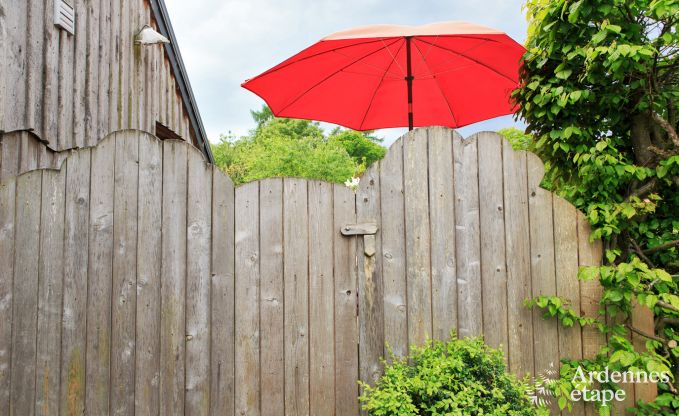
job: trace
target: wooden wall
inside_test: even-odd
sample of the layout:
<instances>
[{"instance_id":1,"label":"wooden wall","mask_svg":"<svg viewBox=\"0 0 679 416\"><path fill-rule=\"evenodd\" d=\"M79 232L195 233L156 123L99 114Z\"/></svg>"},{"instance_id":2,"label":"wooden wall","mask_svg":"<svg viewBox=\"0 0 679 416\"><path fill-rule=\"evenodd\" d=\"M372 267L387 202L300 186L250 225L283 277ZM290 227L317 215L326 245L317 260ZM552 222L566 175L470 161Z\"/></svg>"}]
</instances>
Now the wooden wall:
<instances>
[{"instance_id":1,"label":"wooden wall","mask_svg":"<svg viewBox=\"0 0 679 416\"><path fill-rule=\"evenodd\" d=\"M75 35L71 35L55 26L53 0L1 0L4 13L0 13L0 41L3 56L0 60L0 131L31 130L40 143L44 143L48 150L58 151L93 146L109 133L124 129L136 129L153 133L157 120L187 140L192 141L188 117L183 104L163 45L141 46L134 44L134 37L145 23L155 25L148 0L66 0L75 7L76 19ZM19 155L9 154L2 157L19 159ZM6 134L1 140L11 140Z\"/></svg>"},{"instance_id":2,"label":"wooden wall","mask_svg":"<svg viewBox=\"0 0 679 416\"><path fill-rule=\"evenodd\" d=\"M60 170L36 170L0 183L0 413L13 415L106 414L357 415L358 380L374 381L381 373L379 358L385 356L388 344L398 356L429 337L446 338L452 329L463 336L484 334L488 343L505 351L510 370L519 375L540 373L563 357L592 356L601 340L596 332L561 327L523 306L524 299L541 294L559 294L588 315L596 314L599 287L597 282L578 282L577 267L600 261L601 244L588 242L589 228L583 215L567 202L538 187L544 170L536 156L514 150L495 133L480 133L464 140L450 129L418 129L397 140L384 159L367 170L356 193L341 185L291 178L271 178L235 188L226 176L205 162L199 151L183 141L161 141L146 133L130 130L114 133L94 147L71 152ZM361 236L342 236L342 225L370 221L379 226L373 256Z\"/></svg>"}]
</instances>

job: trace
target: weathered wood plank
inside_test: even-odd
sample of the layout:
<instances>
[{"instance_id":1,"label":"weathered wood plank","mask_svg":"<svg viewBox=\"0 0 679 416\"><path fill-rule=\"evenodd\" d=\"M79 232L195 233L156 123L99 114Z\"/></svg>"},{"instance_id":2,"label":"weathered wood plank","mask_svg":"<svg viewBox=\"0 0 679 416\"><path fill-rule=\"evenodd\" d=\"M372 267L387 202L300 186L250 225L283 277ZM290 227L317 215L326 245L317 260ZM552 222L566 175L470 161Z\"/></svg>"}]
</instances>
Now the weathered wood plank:
<instances>
[{"instance_id":1,"label":"weathered wood plank","mask_svg":"<svg viewBox=\"0 0 679 416\"><path fill-rule=\"evenodd\" d=\"M45 9L44 21L42 22L44 39L44 79L42 88L43 92L42 97L42 109L53 109L58 108L59 46L59 31L54 24L54 8L48 5ZM41 117L43 117L42 122L43 130L42 139L48 141L50 146L55 150L57 145L58 123L58 111L42 111Z\"/></svg>"},{"instance_id":2,"label":"weathered wood plank","mask_svg":"<svg viewBox=\"0 0 679 416\"><path fill-rule=\"evenodd\" d=\"M455 243L455 211L452 145L452 135L449 129L441 127L431 127L429 131L428 145L429 175L429 211L431 234L431 249L432 333L433 338L444 340L449 338L451 331L457 329L457 297Z\"/></svg>"},{"instance_id":3,"label":"weathered wood plank","mask_svg":"<svg viewBox=\"0 0 679 416\"><path fill-rule=\"evenodd\" d=\"M13 132L15 133L3 134L0 141L0 182L18 175L19 170L20 154L20 143L23 132Z\"/></svg>"},{"instance_id":4,"label":"weathered wood plank","mask_svg":"<svg viewBox=\"0 0 679 416\"><path fill-rule=\"evenodd\" d=\"M85 149L71 154L66 163L66 195L64 245L64 276L69 276L64 281L62 342L60 404L60 414L70 416L83 414L85 410L86 329L88 281L87 277L88 263L88 238L90 206L90 178L91 150Z\"/></svg>"},{"instance_id":5,"label":"weathered wood plank","mask_svg":"<svg viewBox=\"0 0 679 416\"><path fill-rule=\"evenodd\" d=\"M73 91L67 92L73 94L73 135L65 148L81 148L85 146L87 104L88 100L87 77L88 61L89 57L87 53L87 42L88 12L87 7L89 2L82 0L75 0L75 36L73 36L74 42L74 65L66 70L74 72Z\"/></svg>"},{"instance_id":6,"label":"weathered wood plank","mask_svg":"<svg viewBox=\"0 0 679 416\"><path fill-rule=\"evenodd\" d=\"M358 354L357 295L356 242L357 237L344 237L339 230L343 224L356 222L355 205L356 195L343 185L333 185L333 205L334 219L332 235L335 254L334 261L334 310L335 332L334 342L335 354L335 414L339 416L354 416L358 414Z\"/></svg>"},{"instance_id":7,"label":"weathered wood plank","mask_svg":"<svg viewBox=\"0 0 679 416\"><path fill-rule=\"evenodd\" d=\"M110 0L111 25L110 46L109 78L108 91L109 95L108 102L108 114L109 118L108 122L110 130L117 130L122 128L122 97L120 89L122 82L122 75L120 71L122 64L121 21L121 0Z\"/></svg>"},{"instance_id":8,"label":"weathered wood plank","mask_svg":"<svg viewBox=\"0 0 679 416\"><path fill-rule=\"evenodd\" d=\"M119 109L121 122L119 128L123 129L128 128L133 128L131 115L132 111L132 106L133 86L132 79L133 73L132 58L134 30L132 27L131 15L133 11L132 3L136 0L119 0L121 8L120 21L120 39L119 82L118 86L119 90Z\"/></svg>"},{"instance_id":9,"label":"weathered wood plank","mask_svg":"<svg viewBox=\"0 0 679 416\"><path fill-rule=\"evenodd\" d=\"M20 148L19 153L20 157L19 164L19 173L27 172L36 169L38 165L38 147L41 146L37 141L32 133L23 131L17 133Z\"/></svg>"},{"instance_id":10,"label":"weathered wood plank","mask_svg":"<svg viewBox=\"0 0 679 416\"><path fill-rule=\"evenodd\" d=\"M563 198L553 195L554 244L555 266L557 272L556 287L556 294L567 301L575 311L580 311L580 299L579 282L577 278L578 268L578 245L576 208ZM582 348L581 329L576 325L567 328L560 324L558 329L559 343L558 348L560 357L567 357L573 359L582 359ZM584 415L584 406L581 402L574 405L573 413L577 415Z\"/></svg>"},{"instance_id":11,"label":"weathered wood plank","mask_svg":"<svg viewBox=\"0 0 679 416\"><path fill-rule=\"evenodd\" d=\"M83 145L88 146L93 146L100 140L99 131L98 115L99 101L99 90L100 86L99 79L100 68L105 65L100 65L99 56L101 47L100 40L100 12L101 2L95 2L89 1L87 4L87 51L86 60L83 62L87 67L85 78L85 109L84 138ZM101 40L105 41L108 37L108 33L105 33ZM77 36L81 36L85 33L81 32Z\"/></svg>"},{"instance_id":12,"label":"weathered wood plank","mask_svg":"<svg viewBox=\"0 0 679 416\"><path fill-rule=\"evenodd\" d=\"M403 140L399 139L393 144L384 159L380 161L380 203L386 212L381 219L380 231L382 238L382 270L384 297L384 331L385 349L387 345L397 357L405 357L408 352L408 334L406 281L405 262L405 228L403 182ZM384 355L388 356L385 350Z\"/></svg>"},{"instance_id":13,"label":"weathered wood plank","mask_svg":"<svg viewBox=\"0 0 679 416\"><path fill-rule=\"evenodd\" d=\"M477 144L476 140L463 140L461 136L454 132L453 139L455 209L458 306L458 337L480 335L483 330L481 294L480 259L479 193L478 185Z\"/></svg>"},{"instance_id":14,"label":"weathered wood plank","mask_svg":"<svg viewBox=\"0 0 679 416\"><path fill-rule=\"evenodd\" d=\"M64 215L65 205L65 180L66 174L65 170L60 172L44 170L42 180L42 192L41 215L39 273L39 280L37 337L36 392L36 414L48 416L59 412L59 377L61 357L61 326L62 320L63 272Z\"/></svg>"},{"instance_id":15,"label":"weathered wood plank","mask_svg":"<svg viewBox=\"0 0 679 416\"><path fill-rule=\"evenodd\" d=\"M113 242L114 200L114 156L116 152L116 144L115 135L102 142L92 150L91 188L89 230L89 250L87 298L87 354L86 377L87 388L86 401L86 413L107 415L109 411L110 367L110 361L112 341L111 331L112 295L112 266L114 246Z\"/></svg>"},{"instance_id":16,"label":"weathered wood plank","mask_svg":"<svg viewBox=\"0 0 679 416\"><path fill-rule=\"evenodd\" d=\"M262 398L266 398L261 401L261 415L283 415L285 410L284 406L285 398L285 371L284 358L285 354L284 333L284 293L283 260L283 180L279 178L272 178L260 181L260 242L261 256L260 260L261 280L261 293L260 300L261 326L260 330L261 348L261 379L260 386Z\"/></svg>"},{"instance_id":17,"label":"weathered wood plank","mask_svg":"<svg viewBox=\"0 0 679 416\"><path fill-rule=\"evenodd\" d=\"M26 127L33 128L38 136L44 137L43 122L43 95L45 66L43 45L45 25L44 24L46 10L52 6L48 3L36 1L28 1L28 7L27 26L19 29L26 32L27 40L25 80L27 84L27 96L25 101ZM47 111L52 111L52 109L47 109Z\"/></svg>"},{"instance_id":18,"label":"weathered wood plank","mask_svg":"<svg viewBox=\"0 0 679 416\"><path fill-rule=\"evenodd\" d=\"M0 411L5 414L9 414L10 400L10 385L11 343L13 298L12 288L14 271L15 221L16 178L11 177L0 180L0 263L3 267L0 267ZM5 144L0 141L0 145Z\"/></svg>"},{"instance_id":19,"label":"weathered wood plank","mask_svg":"<svg viewBox=\"0 0 679 416\"><path fill-rule=\"evenodd\" d=\"M309 244L308 225L307 180L286 178L283 185L284 241L284 263L285 343L285 404L286 414L309 415L309 354L308 291L308 248Z\"/></svg>"},{"instance_id":20,"label":"weathered wood plank","mask_svg":"<svg viewBox=\"0 0 679 416\"><path fill-rule=\"evenodd\" d=\"M310 359L309 363L310 373L309 377L310 389L310 414L317 415L334 413L335 392L334 376L335 369L334 356L334 326L333 305L334 293L333 270L333 235L331 231L333 226L333 215L332 184L324 182L312 181L308 183L309 225L309 325Z\"/></svg>"},{"instance_id":21,"label":"weathered wood plank","mask_svg":"<svg viewBox=\"0 0 679 416\"><path fill-rule=\"evenodd\" d=\"M381 256L374 255L370 256L366 255L365 239L360 237L357 241L358 289L359 315L359 372L361 380L371 383L377 380L382 373L382 368L380 360L384 355L384 303L381 267ZM379 223L381 219L379 170L381 164L377 161L363 174L356 195L356 214L358 223ZM375 247L376 253L382 252L381 245L381 236L379 232L375 237Z\"/></svg>"},{"instance_id":22,"label":"weathered wood plank","mask_svg":"<svg viewBox=\"0 0 679 416\"><path fill-rule=\"evenodd\" d=\"M631 322L632 326L652 335L655 328L653 311L647 307L635 303L632 313ZM653 383L635 383L633 386L628 384L624 386L629 395L631 393L636 400L642 400L646 402L651 402L656 398L658 390L657 385ZM646 345L647 338L634 333L632 337L636 352L647 352ZM625 403L629 406L634 405L628 399Z\"/></svg>"},{"instance_id":23,"label":"weathered wood plank","mask_svg":"<svg viewBox=\"0 0 679 416\"><path fill-rule=\"evenodd\" d=\"M74 52L75 38L63 30L59 30L59 58L58 81L58 106L64 110L59 112L57 123L57 131L58 129L56 149L60 150L72 148L73 131L73 120L75 112L75 103L73 91L75 79L75 74L72 69L74 64Z\"/></svg>"},{"instance_id":24,"label":"weathered wood plank","mask_svg":"<svg viewBox=\"0 0 679 416\"><path fill-rule=\"evenodd\" d=\"M210 410L213 415L234 415L234 334L235 324L234 261L235 257L234 224L235 207L234 194L234 186L230 179L216 167L213 167L212 228L212 265L211 308L211 390L210 397L211 403Z\"/></svg>"},{"instance_id":25,"label":"weathered wood plank","mask_svg":"<svg viewBox=\"0 0 679 416\"><path fill-rule=\"evenodd\" d=\"M169 140L163 142L163 199L162 220L161 315L160 382L160 393L161 415L184 414L185 338L186 250L187 219L186 214L187 200L187 147L181 141Z\"/></svg>"},{"instance_id":26,"label":"weathered wood plank","mask_svg":"<svg viewBox=\"0 0 679 416\"><path fill-rule=\"evenodd\" d=\"M96 127L90 140L93 145L110 131L110 104L111 74L112 62L115 62L115 50L112 43L115 36L112 31L112 4L116 2L110 0L99 1L98 7L99 17L99 32L98 37L99 41L97 51L97 62L98 68L93 68L98 71L97 79L98 83L97 88L97 110Z\"/></svg>"},{"instance_id":27,"label":"weathered wood plank","mask_svg":"<svg viewBox=\"0 0 679 416\"><path fill-rule=\"evenodd\" d=\"M507 279L505 245L505 216L503 196L502 149L502 139L498 134L482 132L476 135L470 140L476 140L478 148L478 175L481 258L481 280L483 304L483 330L485 341L495 348L501 348L507 359L508 345L507 286Z\"/></svg>"},{"instance_id":28,"label":"weathered wood plank","mask_svg":"<svg viewBox=\"0 0 679 416\"><path fill-rule=\"evenodd\" d=\"M115 153L113 217L113 249L111 307L111 351L110 355L111 365L111 402L110 407L112 415L125 415L134 413L136 349L137 272L138 212L139 172L139 146L141 133L131 131L115 132ZM143 263L151 259L142 259Z\"/></svg>"},{"instance_id":29,"label":"weathered wood plank","mask_svg":"<svg viewBox=\"0 0 679 416\"><path fill-rule=\"evenodd\" d=\"M136 322L135 383L135 415L158 415L160 410L159 396L160 354L161 261L162 197L163 186L162 181L162 143L151 135L142 134L139 138L139 175L138 208L137 219L138 223L137 248Z\"/></svg>"},{"instance_id":30,"label":"weathered wood plank","mask_svg":"<svg viewBox=\"0 0 679 416\"><path fill-rule=\"evenodd\" d=\"M577 212L578 251L579 259L579 266L596 266L601 264L602 249L600 240L590 244L589 237L591 233L591 228L585 216L581 212ZM589 281L580 281L581 314L591 317L598 317L598 311L600 308L599 301L603 293L603 289L597 279ZM586 327L582 329L583 354L583 358L593 358L598 352L600 347L605 341L605 336L595 328Z\"/></svg>"},{"instance_id":31,"label":"weathered wood plank","mask_svg":"<svg viewBox=\"0 0 679 416\"><path fill-rule=\"evenodd\" d=\"M186 397L185 414L190 415L207 415L209 411L210 397L210 296L211 262L212 171L210 165L205 162L202 154L190 147L188 161L187 249L187 284L186 307Z\"/></svg>"},{"instance_id":32,"label":"weathered wood plank","mask_svg":"<svg viewBox=\"0 0 679 416\"><path fill-rule=\"evenodd\" d=\"M509 367L512 372L518 375L533 374L534 370L533 355L534 357L532 322L532 311L524 306L524 301L531 296L530 255L530 236L528 212L528 194L526 152L518 152L513 150L507 141L503 141L503 161L506 251L507 265L507 294L509 322L508 332L509 336Z\"/></svg>"},{"instance_id":33,"label":"weathered wood plank","mask_svg":"<svg viewBox=\"0 0 679 416\"><path fill-rule=\"evenodd\" d=\"M38 264L34 256L39 250L41 199L34 196L41 193L42 172L38 171L19 176L16 181L16 221L13 286L12 291L12 314L10 408L9 415L26 416L34 414L35 394L36 355L38 280Z\"/></svg>"},{"instance_id":34,"label":"weathered wood plank","mask_svg":"<svg viewBox=\"0 0 679 416\"><path fill-rule=\"evenodd\" d=\"M4 116L2 130L9 131L27 128L26 106L27 102L27 81L25 75L29 65L27 51L28 2L18 1L3 10L4 17L3 36L7 43L3 44L4 60L1 65L4 85L4 94L1 98L4 102Z\"/></svg>"},{"instance_id":35,"label":"weathered wood plank","mask_svg":"<svg viewBox=\"0 0 679 416\"><path fill-rule=\"evenodd\" d=\"M427 169L422 167L428 166L428 131L424 129L418 129L404 136L403 142L405 209L406 261L408 305L408 339L410 345L423 345L425 340L432 337L431 273L431 247Z\"/></svg>"},{"instance_id":36,"label":"weathered wood plank","mask_svg":"<svg viewBox=\"0 0 679 416\"><path fill-rule=\"evenodd\" d=\"M235 415L260 415L260 363L259 359L260 351L260 323L259 307L260 299L259 292L260 286L259 205L259 182L253 182L237 188L235 196L235 304L236 311L235 332Z\"/></svg>"},{"instance_id":37,"label":"weathered wood plank","mask_svg":"<svg viewBox=\"0 0 679 416\"><path fill-rule=\"evenodd\" d=\"M544 175L544 166L539 157L531 153L527 153L527 162L528 208L529 214L531 274L532 298L542 295L551 296L557 293L555 261L554 228L552 197L552 193L539 187ZM534 351L534 365L536 374L543 374L550 369L558 368L560 356L558 345L558 329L557 322L553 319L543 319L544 312L537 308L533 308ZM552 401L551 410L553 414L558 414L559 408L555 401Z\"/></svg>"}]
</instances>

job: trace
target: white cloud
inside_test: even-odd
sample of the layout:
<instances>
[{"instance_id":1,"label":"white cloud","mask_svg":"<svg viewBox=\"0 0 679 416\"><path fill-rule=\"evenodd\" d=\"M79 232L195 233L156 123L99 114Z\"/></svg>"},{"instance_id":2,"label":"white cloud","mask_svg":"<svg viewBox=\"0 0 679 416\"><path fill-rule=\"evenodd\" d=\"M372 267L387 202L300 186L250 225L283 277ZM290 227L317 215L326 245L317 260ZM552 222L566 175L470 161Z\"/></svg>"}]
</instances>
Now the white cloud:
<instances>
[{"instance_id":1,"label":"white cloud","mask_svg":"<svg viewBox=\"0 0 679 416\"><path fill-rule=\"evenodd\" d=\"M465 20L487 25L504 31L518 41L523 42L527 25L521 9L522 0L457 1L453 0L416 1L392 0L277 0L165 0L185 64L206 130L211 140L216 140L221 133L231 131L238 135L245 134L252 125L249 109L260 108L262 100L239 86L242 81L260 73L308 46L329 33L355 26L382 23L415 25L448 20ZM481 130L495 129L512 124L511 118L504 117L461 129L464 135ZM404 130L392 129L381 131L389 143Z\"/></svg>"}]
</instances>

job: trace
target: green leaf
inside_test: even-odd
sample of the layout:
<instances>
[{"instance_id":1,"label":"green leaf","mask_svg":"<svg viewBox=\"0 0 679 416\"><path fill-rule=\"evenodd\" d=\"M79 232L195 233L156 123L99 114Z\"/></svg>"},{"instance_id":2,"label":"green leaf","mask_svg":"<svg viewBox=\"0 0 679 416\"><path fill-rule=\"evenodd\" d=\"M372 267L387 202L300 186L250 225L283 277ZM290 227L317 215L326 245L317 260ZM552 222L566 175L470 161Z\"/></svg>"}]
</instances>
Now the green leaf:
<instances>
[{"instance_id":1,"label":"green leaf","mask_svg":"<svg viewBox=\"0 0 679 416\"><path fill-rule=\"evenodd\" d=\"M570 69L564 69L559 71L555 74L557 78L562 79L568 79L572 73L572 70Z\"/></svg>"}]
</instances>

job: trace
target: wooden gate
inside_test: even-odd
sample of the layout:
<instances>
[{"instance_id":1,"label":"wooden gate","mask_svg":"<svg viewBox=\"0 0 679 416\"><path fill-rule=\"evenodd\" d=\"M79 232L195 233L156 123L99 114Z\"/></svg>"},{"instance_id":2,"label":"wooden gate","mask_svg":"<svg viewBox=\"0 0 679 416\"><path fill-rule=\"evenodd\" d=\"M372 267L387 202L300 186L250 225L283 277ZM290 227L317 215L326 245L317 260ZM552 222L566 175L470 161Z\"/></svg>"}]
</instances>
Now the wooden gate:
<instances>
[{"instance_id":1,"label":"wooden gate","mask_svg":"<svg viewBox=\"0 0 679 416\"><path fill-rule=\"evenodd\" d=\"M448 128L417 129L396 141L385 158L365 172L356 194L345 186L292 178L265 179L234 188L229 178L205 162L200 152L182 141L163 141L143 132L128 130L110 135L95 147L72 152L59 170L35 170L0 184L0 413L15 415L136 414L357 415L358 379L373 381L381 372L379 360L389 347L398 355L406 355L410 346L457 331L460 336L484 334L488 342L505 350L510 369L517 374L536 374L565 356L576 358L593 354L601 340L596 332L560 327L522 306L524 299L543 293L566 296L574 307L592 316L598 308L598 285L576 280L577 266L599 262L601 245L588 243L589 229L583 215L567 202L538 187L544 170L536 155L515 151L495 133L481 133L465 140Z\"/></svg>"}]
</instances>

